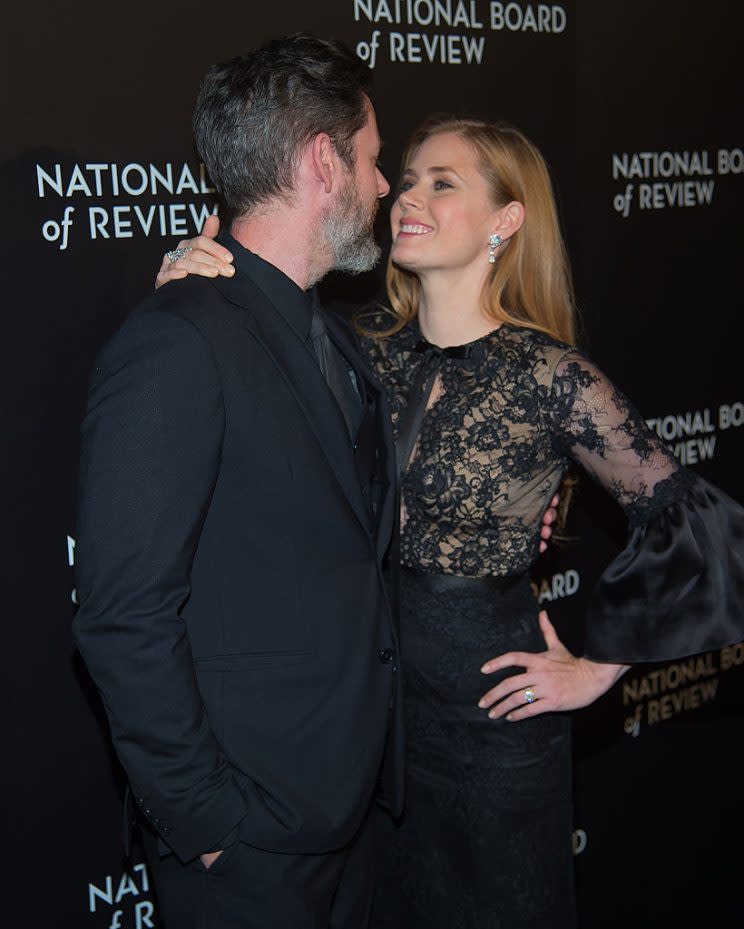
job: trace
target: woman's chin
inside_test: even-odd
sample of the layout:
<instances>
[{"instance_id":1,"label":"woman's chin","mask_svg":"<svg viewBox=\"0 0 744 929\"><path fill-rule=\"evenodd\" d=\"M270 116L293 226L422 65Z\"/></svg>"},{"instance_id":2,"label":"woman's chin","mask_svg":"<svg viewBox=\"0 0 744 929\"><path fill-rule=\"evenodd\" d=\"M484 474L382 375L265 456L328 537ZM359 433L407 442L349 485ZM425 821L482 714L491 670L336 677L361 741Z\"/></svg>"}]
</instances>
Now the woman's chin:
<instances>
[{"instance_id":1,"label":"woman's chin","mask_svg":"<svg viewBox=\"0 0 744 929\"><path fill-rule=\"evenodd\" d=\"M394 247L391 251L391 259L394 264L404 270L414 273L416 272L420 263L405 247L402 248Z\"/></svg>"}]
</instances>

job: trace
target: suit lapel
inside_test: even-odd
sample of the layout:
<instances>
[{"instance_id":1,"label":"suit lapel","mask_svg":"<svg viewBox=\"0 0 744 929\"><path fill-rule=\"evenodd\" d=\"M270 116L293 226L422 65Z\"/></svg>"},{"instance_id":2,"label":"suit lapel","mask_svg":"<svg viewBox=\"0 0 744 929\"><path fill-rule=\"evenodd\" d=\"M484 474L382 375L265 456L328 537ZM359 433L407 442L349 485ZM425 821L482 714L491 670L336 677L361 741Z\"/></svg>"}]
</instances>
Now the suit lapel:
<instances>
[{"instance_id":1,"label":"suit lapel","mask_svg":"<svg viewBox=\"0 0 744 929\"><path fill-rule=\"evenodd\" d=\"M275 305L251 280L248 275L238 271L232 279L221 278L215 279L215 285L230 302L247 310L243 326L262 346L272 359L289 387L316 437L332 471L356 515L366 531L370 531L367 513L355 469L348 432L344 419L308 345L285 317L280 306Z\"/></svg>"},{"instance_id":2,"label":"suit lapel","mask_svg":"<svg viewBox=\"0 0 744 929\"><path fill-rule=\"evenodd\" d=\"M397 473L391 423L391 417L383 390L361 353L358 346L343 324L329 313L327 317L328 329L337 346L352 365L368 402L374 405L375 426L380 460L381 473L386 485L381 499L376 529L378 556L383 557L389 544L392 531L396 496Z\"/></svg>"},{"instance_id":3,"label":"suit lapel","mask_svg":"<svg viewBox=\"0 0 744 929\"><path fill-rule=\"evenodd\" d=\"M377 530L377 543L378 557L382 559L389 546L394 522L394 512L397 501L397 474L395 452L392 434L391 416L384 393L375 380L367 383L375 392L376 430L380 440L381 465L386 484L381 502Z\"/></svg>"}]
</instances>

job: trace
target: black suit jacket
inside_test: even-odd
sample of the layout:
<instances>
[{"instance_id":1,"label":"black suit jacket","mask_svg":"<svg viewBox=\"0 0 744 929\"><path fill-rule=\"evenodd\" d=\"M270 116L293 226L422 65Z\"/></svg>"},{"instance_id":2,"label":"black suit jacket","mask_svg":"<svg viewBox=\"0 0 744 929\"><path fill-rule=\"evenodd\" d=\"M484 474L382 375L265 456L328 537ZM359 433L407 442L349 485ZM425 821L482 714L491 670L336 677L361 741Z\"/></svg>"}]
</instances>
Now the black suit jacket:
<instances>
[{"instance_id":1,"label":"black suit jacket","mask_svg":"<svg viewBox=\"0 0 744 929\"><path fill-rule=\"evenodd\" d=\"M377 448L387 485L373 521L362 492L345 423L307 343L290 318L257 287L244 260L233 279L194 278L164 286L132 314L101 352L94 371L83 429L76 554L79 609L73 625L78 647L103 697L115 746L140 808L164 840L184 862L216 846L237 825L242 841L273 851L316 853L343 846L353 835L376 788L390 719L385 775L388 804L398 813L401 804L400 715L395 635L380 567L393 525L395 470L388 415L380 389L337 326L329 329L363 381L376 419Z\"/></svg>"}]
</instances>

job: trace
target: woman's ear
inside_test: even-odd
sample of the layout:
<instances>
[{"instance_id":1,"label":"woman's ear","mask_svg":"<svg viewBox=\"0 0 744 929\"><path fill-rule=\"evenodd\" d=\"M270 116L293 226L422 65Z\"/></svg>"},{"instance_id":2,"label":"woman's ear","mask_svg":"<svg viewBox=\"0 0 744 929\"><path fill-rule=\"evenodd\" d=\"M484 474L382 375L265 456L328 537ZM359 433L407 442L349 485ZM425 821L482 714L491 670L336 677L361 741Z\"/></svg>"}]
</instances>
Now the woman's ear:
<instances>
[{"instance_id":1,"label":"woman's ear","mask_svg":"<svg viewBox=\"0 0 744 929\"><path fill-rule=\"evenodd\" d=\"M523 204L518 201L512 201L500 208L495 214L491 234L498 234L504 243L520 229L524 221L525 212Z\"/></svg>"}]
</instances>

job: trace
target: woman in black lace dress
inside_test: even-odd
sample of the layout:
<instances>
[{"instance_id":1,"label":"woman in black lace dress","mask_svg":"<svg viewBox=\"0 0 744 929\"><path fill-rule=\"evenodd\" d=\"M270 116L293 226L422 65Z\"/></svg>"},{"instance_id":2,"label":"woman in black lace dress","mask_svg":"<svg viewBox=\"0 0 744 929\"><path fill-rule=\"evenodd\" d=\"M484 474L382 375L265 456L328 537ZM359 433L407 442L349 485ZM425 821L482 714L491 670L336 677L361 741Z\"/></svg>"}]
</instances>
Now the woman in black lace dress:
<instances>
[{"instance_id":1,"label":"woman in black lace dress","mask_svg":"<svg viewBox=\"0 0 744 929\"><path fill-rule=\"evenodd\" d=\"M385 827L374 921L376 929L564 929L575 926L571 848L571 761L568 710L588 704L611 686L630 663L682 657L744 637L744 511L676 461L626 400L587 357L574 348L574 316L569 277L547 170L537 150L517 130L461 119L438 119L416 132L405 156L402 180L391 214L393 244L387 283L392 312L365 320L367 354L388 392L401 467L401 649L408 736L407 802L403 822ZM589 609L585 657L574 657L563 647L530 590L529 569L537 554L540 518L572 460L600 482L626 510L631 528L629 545L605 571Z\"/></svg>"}]
</instances>

